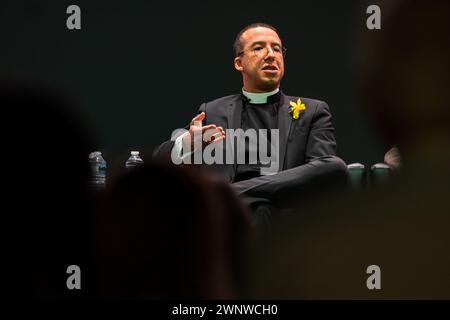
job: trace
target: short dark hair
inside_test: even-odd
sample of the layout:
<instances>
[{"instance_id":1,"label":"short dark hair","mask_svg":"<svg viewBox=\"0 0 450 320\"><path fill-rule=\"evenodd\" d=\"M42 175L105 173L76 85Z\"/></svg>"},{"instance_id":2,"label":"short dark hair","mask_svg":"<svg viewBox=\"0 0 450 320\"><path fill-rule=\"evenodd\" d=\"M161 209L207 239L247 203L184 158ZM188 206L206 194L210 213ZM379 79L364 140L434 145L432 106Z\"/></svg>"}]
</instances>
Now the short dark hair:
<instances>
[{"instance_id":1,"label":"short dark hair","mask_svg":"<svg viewBox=\"0 0 450 320\"><path fill-rule=\"evenodd\" d=\"M248 30L253 28L262 27L270 29L274 31L278 34L278 32L276 28L268 24L259 22L257 23L253 23L243 28L237 35L234 42L233 46L234 56L236 57L241 53L243 49L243 45L241 39L243 33Z\"/></svg>"}]
</instances>

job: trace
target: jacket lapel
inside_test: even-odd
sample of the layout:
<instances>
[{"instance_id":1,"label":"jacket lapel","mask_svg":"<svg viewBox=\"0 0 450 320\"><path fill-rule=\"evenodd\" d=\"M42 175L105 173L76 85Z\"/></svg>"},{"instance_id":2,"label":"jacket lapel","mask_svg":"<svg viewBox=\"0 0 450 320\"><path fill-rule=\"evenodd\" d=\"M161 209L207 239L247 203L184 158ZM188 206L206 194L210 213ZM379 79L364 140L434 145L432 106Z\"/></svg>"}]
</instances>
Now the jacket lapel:
<instances>
[{"instance_id":1,"label":"jacket lapel","mask_svg":"<svg viewBox=\"0 0 450 320\"><path fill-rule=\"evenodd\" d=\"M242 127L241 124L243 106L243 102L241 96L242 95L237 95L229 105L227 115L228 129L237 129ZM233 166L226 166L231 180L233 180L236 172L237 166L237 161L236 154L233 154ZM232 143L231 150L234 150L234 146L237 141L227 141L225 138L225 143Z\"/></svg>"},{"instance_id":2,"label":"jacket lapel","mask_svg":"<svg viewBox=\"0 0 450 320\"><path fill-rule=\"evenodd\" d=\"M284 165L285 157L287 150L287 144L291 126L292 122L292 117L289 112L290 106L288 97L281 92L280 98L280 102L278 114L279 141L279 171L284 170Z\"/></svg>"},{"instance_id":3,"label":"jacket lapel","mask_svg":"<svg viewBox=\"0 0 450 320\"><path fill-rule=\"evenodd\" d=\"M227 117L228 125L228 129L234 129L241 128L241 121L243 105L243 102L239 94L229 105Z\"/></svg>"}]
</instances>

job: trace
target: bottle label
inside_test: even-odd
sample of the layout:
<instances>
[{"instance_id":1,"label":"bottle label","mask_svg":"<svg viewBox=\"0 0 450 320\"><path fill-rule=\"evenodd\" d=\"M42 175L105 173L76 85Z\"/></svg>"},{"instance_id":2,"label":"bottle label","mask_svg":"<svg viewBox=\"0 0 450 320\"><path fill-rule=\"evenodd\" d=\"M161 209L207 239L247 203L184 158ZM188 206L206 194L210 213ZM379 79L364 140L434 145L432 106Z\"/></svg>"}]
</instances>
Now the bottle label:
<instances>
[{"instance_id":1,"label":"bottle label","mask_svg":"<svg viewBox=\"0 0 450 320\"><path fill-rule=\"evenodd\" d=\"M94 176L101 177L106 177L106 166L104 164L100 164L100 163L92 166L92 173Z\"/></svg>"}]
</instances>

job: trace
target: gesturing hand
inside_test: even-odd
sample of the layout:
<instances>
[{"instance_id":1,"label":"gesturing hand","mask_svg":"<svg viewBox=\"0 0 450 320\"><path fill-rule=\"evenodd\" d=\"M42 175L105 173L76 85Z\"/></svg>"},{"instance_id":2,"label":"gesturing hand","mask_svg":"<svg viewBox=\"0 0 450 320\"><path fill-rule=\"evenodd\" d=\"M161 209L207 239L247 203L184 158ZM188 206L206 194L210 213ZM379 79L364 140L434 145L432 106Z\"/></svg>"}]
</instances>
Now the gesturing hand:
<instances>
[{"instance_id":1,"label":"gesturing hand","mask_svg":"<svg viewBox=\"0 0 450 320\"><path fill-rule=\"evenodd\" d=\"M183 137L183 148L185 151L187 147L190 151L194 151L194 146L200 146L204 147L209 144L218 142L225 139L225 132L222 127L213 124L202 126L202 122L205 117L205 113L203 112L193 118L190 125L189 132L185 133Z\"/></svg>"}]
</instances>

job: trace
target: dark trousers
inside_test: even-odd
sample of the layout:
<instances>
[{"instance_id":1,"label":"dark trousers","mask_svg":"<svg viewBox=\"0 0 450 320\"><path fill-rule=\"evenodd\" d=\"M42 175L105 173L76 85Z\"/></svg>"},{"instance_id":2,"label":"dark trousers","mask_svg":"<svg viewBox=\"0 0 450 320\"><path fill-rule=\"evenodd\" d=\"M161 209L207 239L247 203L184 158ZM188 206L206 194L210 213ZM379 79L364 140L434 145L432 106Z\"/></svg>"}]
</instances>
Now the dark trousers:
<instances>
[{"instance_id":1,"label":"dark trousers","mask_svg":"<svg viewBox=\"0 0 450 320\"><path fill-rule=\"evenodd\" d=\"M313 194L323 194L323 190L329 190L336 187L345 187L348 181L346 164L338 157L334 156L324 156L316 159L306 164L279 172L273 175L267 175L232 183L232 186L235 190L249 206L251 209L258 228L266 229L270 228L270 223L276 215L291 212L290 204L302 201Z\"/></svg>"}]
</instances>

